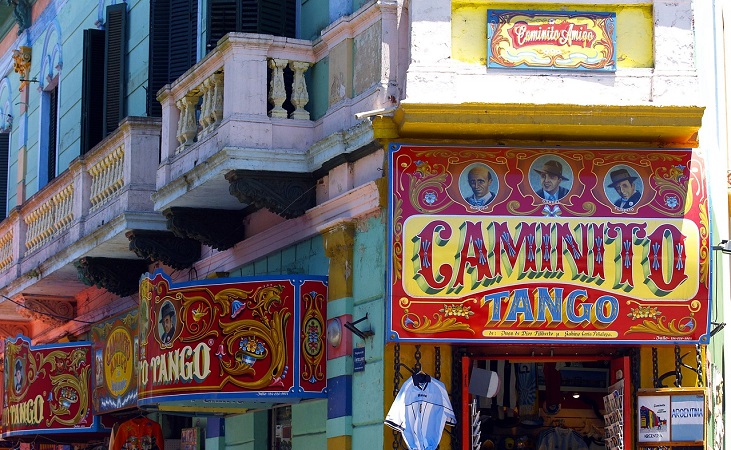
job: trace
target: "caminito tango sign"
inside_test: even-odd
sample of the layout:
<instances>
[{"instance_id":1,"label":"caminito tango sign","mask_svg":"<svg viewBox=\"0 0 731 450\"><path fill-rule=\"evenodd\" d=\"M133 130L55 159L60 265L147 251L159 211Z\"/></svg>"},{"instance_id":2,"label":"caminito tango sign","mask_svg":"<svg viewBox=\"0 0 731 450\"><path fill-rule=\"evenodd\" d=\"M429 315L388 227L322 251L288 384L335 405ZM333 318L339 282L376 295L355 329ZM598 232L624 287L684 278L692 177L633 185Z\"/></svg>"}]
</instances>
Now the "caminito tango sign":
<instances>
[{"instance_id":1,"label":"caminito tango sign","mask_svg":"<svg viewBox=\"0 0 731 450\"><path fill-rule=\"evenodd\" d=\"M710 261L708 201L701 157L692 150L616 150L491 148L396 145L390 147L390 245L388 339L393 341L506 342L533 343L708 342Z\"/></svg>"},{"instance_id":2,"label":"caminito tango sign","mask_svg":"<svg viewBox=\"0 0 731 450\"><path fill-rule=\"evenodd\" d=\"M326 396L324 329L326 315L327 287L326 278L310 276L282 276L204 280L174 285L164 272L144 275L140 283L140 356L138 376L139 405L187 401L214 401L243 399L267 402L282 401L287 398L313 398Z\"/></svg>"},{"instance_id":3,"label":"caminito tango sign","mask_svg":"<svg viewBox=\"0 0 731 450\"><path fill-rule=\"evenodd\" d=\"M94 420L90 398L91 358L91 345L87 342L79 342L32 347L28 338L20 336L5 341L5 354L3 422L4 426L3 437L10 437L28 434L94 432L102 430L100 424Z\"/></svg>"}]
</instances>

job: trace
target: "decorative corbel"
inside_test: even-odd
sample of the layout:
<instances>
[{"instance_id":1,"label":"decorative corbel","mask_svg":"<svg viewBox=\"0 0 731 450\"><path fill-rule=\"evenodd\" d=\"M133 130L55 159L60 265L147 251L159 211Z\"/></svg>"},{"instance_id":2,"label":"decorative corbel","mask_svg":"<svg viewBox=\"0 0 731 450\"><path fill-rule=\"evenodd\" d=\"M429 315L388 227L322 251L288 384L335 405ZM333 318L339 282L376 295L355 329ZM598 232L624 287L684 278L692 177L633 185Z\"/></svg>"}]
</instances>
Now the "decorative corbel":
<instances>
[{"instance_id":1,"label":"decorative corbel","mask_svg":"<svg viewBox=\"0 0 731 450\"><path fill-rule=\"evenodd\" d=\"M19 90L22 91L28 84L31 80L29 79L30 73L32 54L32 48L27 46L21 46L17 49L13 50L14 70L15 73L19 74L20 84Z\"/></svg>"},{"instance_id":2,"label":"decorative corbel","mask_svg":"<svg viewBox=\"0 0 731 450\"><path fill-rule=\"evenodd\" d=\"M23 306L18 306L17 310L19 314L26 318L43 323L50 326L59 326L75 318L75 299L71 297L37 296L38 295L22 294Z\"/></svg>"}]
</instances>

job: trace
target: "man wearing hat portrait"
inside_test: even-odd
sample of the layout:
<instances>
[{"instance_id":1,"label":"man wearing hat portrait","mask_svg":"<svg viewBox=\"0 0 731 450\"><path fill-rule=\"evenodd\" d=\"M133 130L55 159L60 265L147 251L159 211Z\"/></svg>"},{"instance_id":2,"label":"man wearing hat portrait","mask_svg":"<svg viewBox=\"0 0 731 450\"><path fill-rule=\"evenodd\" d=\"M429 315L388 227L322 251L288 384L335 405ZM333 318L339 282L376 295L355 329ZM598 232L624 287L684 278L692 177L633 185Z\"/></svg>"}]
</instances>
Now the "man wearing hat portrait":
<instances>
[{"instance_id":1,"label":"man wearing hat portrait","mask_svg":"<svg viewBox=\"0 0 731 450\"><path fill-rule=\"evenodd\" d=\"M570 190L560 185L562 181L568 181L568 178L564 177L562 171L562 165L559 161L551 159L546 161L543 165L541 169L534 169L540 176L541 189L537 190L535 193L544 200L550 202L555 202L566 196Z\"/></svg>"},{"instance_id":2,"label":"man wearing hat portrait","mask_svg":"<svg viewBox=\"0 0 731 450\"><path fill-rule=\"evenodd\" d=\"M14 367L14 389L16 393L20 393L22 389L23 379L23 363L18 359L16 359Z\"/></svg>"},{"instance_id":3,"label":"man wearing hat portrait","mask_svg":"<svg viewBox=\"0 0 731 450\"><path fill-rule=\"evenodd\" d=\"M617 193L620 197L613 205L621 209L628 209L636 206L642 195L641 191L637 190L636 185L636 181L638 177L631 175L628 170L622 168L610 172L611 183L606 187L610 188L614 188Z\"/></svg>"},{"instance_id":4,"label":"man wearing hat portrait","mask_svg":"<svg viewBox=\"0 0 731 450\"><path fill-rule=\"evenodd\" d=\"M171 303L167 302L163 306L161 310L161 317L159 322L162 326L163 333L160 336L162 344L169 344L172 340L174 336L175 332L175 309Z\"/></svg>"}]
</instances>

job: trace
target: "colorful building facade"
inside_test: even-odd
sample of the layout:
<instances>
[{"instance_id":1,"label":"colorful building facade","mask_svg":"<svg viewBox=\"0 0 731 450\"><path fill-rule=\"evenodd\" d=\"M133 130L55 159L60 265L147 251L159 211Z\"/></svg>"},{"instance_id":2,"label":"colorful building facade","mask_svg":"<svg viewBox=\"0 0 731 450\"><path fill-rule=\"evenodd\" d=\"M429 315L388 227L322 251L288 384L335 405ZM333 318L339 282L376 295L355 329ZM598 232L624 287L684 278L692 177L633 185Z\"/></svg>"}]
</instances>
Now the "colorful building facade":
<instances>
[{"instance_id":1,"label":"colorful building facade","mask_svg":"<svg viewBox=\"0 0 731 450\"><path fill-rule=\"evenodd\" d=\"M171 448L244 449L342 449L405 448L402 431L384 426L409 378L422 372L442 384L456 421L440 435L440 448L536 448L565 433L586 445L640 448L677 443L710 448L724 429L706 410L723 406L723 294L729 285L719 243L729 232L723 184L727 164L719 146L716 101L707 88L720 82L706 71L716 56L700 48L713 41L714 7L665 1L566 2L234 1L20 1L0 7L4 27L0 90L0 150L7 157L6 216L0 226L0 326L5 338L3 439L26 446L34 435L50 443ZM56 377L70 383L61 396L41 384ZM43 369L51 353L65 368ZM18 391L10 367L21 366Z\"/></svg>"}]
</instances>

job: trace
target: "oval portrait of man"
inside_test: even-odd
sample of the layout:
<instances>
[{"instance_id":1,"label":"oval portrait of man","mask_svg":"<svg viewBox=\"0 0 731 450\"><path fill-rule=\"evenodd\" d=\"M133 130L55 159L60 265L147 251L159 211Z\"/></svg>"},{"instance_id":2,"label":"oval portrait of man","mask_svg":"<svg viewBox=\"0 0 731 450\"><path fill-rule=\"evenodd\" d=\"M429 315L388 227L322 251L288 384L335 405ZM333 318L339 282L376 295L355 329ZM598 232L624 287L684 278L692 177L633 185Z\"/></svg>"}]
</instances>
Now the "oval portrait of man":
<instances>
[{"instance_id":1,"label":"oval portrait of man","mask_svg":"<svg viewBox=\"0 0 731 450\"><path fill-rule=\"evenodd\" d=\"M633 210L640 202L644 188L643 182L636 171L630 167L625 165L619 165L612 168L605 177L605 192L609 201L613 204L615 208L621 211Z\"/></svg>"},{"instance_id":2,"label":"oval portrait of man","mask_svg":"<svg viewBox=\"0 0 731 450\"><path fill-rule=\"evenodd\" d=\"M172 302L166 300L162 305L159 312L158 331L160 341L162 345L170 345L175 337L177 323L177 316L175 308Z\"/></svg>"},{"instance_id":3,"label":"oval portrait of man","mask_svg":"<svg viewBox=\"0 0 731 450\"><path fill-rule=\"evenodd\" d=\"M542 201L550 203L557 202L564 198L569 192L573 183L573 173L569 165L561 158L554 155L545 155L536 159L531 167L529 178L530 183L535 193Z\"/></svg>"},{"instance_id":4,"label":"oval portrait of man","mask_svg":"<svg viewBox=\"0 0 731 450\"><path fill-rule=\"evenodd\" d=\"M487 206L495 199L499 188L496 172L485 163L474 163L469 165L465 168L460 176L460 191L464 200L472 207L479 209Z\"/></svg>"}]
</instances>

